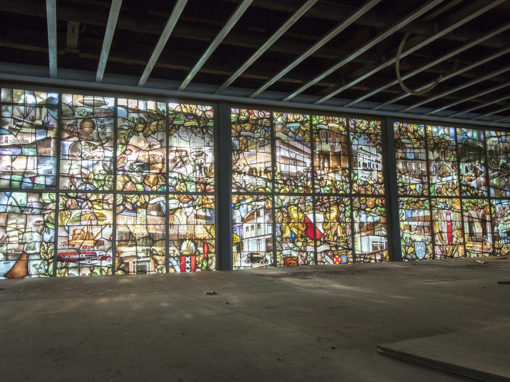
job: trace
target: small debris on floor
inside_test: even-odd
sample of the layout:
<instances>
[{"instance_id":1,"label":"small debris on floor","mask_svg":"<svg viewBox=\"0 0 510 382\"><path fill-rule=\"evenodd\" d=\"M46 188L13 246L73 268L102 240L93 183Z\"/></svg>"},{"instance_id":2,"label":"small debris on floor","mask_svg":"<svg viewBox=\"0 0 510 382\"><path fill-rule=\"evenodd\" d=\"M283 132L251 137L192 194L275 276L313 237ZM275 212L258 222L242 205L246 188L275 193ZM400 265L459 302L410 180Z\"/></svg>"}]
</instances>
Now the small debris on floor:
<instances>
[{"instance_id":1,"label":"small debris on floor","mask_svg":"<svg viewBox=\"0 0 510 382\"><path fill-rule=\"evenodd\" d=\"M216 295L219 294L215 291L208 291L207 290L206 295Z\"/></svg>"},{"instance_id":2,"label":"small debris on floor","mask_svg":"<svg viewBox=\"0 0 510 382\"><path fill-rule=\"evenodd\" d=\"M506 256L502 257L498 256L494 258L497 260L506 260L509 258Z\"/></svg>"},{"instance_id":3,"label":"small debris on floor","mask_svg":"<svg viewBox=\"0 0 510 382\"><path fill-rule=\"evenodd\" d=\"M510 285L510 280L507 280L503 281L498 281L498 284L503 285Z\"/></svg>"},{"instance_id":4,"label":"small debris on floor","mask_svg":"<svg viewBox=\"0 0 510 382\"><path fill-rule=\"evenodd\" d=\"M475 260L476 263L481 264L486 264L486 261L482 260Z\"/></svg>"}]
</instances>

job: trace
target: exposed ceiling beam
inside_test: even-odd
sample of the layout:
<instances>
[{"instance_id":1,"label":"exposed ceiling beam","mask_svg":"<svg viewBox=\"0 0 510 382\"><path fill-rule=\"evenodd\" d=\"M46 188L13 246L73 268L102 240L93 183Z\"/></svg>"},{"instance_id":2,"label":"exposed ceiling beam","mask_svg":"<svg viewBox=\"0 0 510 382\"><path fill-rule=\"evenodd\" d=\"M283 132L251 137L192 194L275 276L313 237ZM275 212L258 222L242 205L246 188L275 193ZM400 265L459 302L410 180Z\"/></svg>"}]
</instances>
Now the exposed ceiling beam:
<instances>
[{"instance_id":1,"label":"exposed ceiling beam","mask_svg":"<svg viewBox=\"0 0 510 382\"><path fill-rule=\"evenodd\" d=\"M445 0L433 0L410 14L380 34L333 66L302 86L301 87L284 98L284 101L288 101L300 94L309 88L336 71L373 47L400 29L418 18L440 3Z\"/></svg>"},{"instance_id":2,"label":"exposed ceiling beam","mask_svg":"<svg viewBox=\"0 0 510 382\"><path fill-rule=\"evenodd\" d=\"M479 44L479 43L488 39L494 35L494 32L492 32L487 35L466 44L457 49L455 49L446 54L411 72L401 77L403 81L425 71L430 68L455 56ZM360 102L378 93L398 84L399 82L398 80L394 80L366 94L357 98L344 106L351 106ZM461 21L462 23L470 21L472 19L466 18ZM510 29L510 24L507 24L504 30ZM437 82L437 83L442 82L440 78ZM498 28L498 30L501 30L503 28ZM498 31L497 33L502 33Z\"/></svg>"},{"instance_id":3,"label":"exposed ceiling beam","mask_svg":"<svg viewBox=\"0 0 510 382\"><path fill-rule=\"evenodd\" d=\"M96 81L98 82L102 81L108 58L116 26L122 3L122 0L112 0L112 2L108 18L108 20L99 61L96 76Z\"/></svg>"},{"instance_id":4,"label":"exposed ceiling beam","mask_svg":"<svg viewBox=\"0 0 510 382\"><path fill-rule=\"evenodd\" d=\"M293 25L319 0L308 0L274 33L244 64L235 72L217 89L216 94L220 94L227 88L249 67L271 46Z\"/></svg>"},{"instance_id":5,"label":"exposed ceiling beam","mask_svg":"<svg viewBox=\"0 0 510 382\"><path fill-rule=\"evenodd\" d=\"M503 84L487 89L483 91L462 99L456 101L431 111L425 114L430 115L436 113L442 110L449 109L454 106L458 105L483 96L497 91L509 86L510 86L510 83L503 83ZM374 108L375 111L378 108Z\"/></svg>"},{"instance_id":6,"label":"exposed ceiling beam","mask_svg":"<svg viewBox=\"0 0 510 382\"><path fill-rule=\"evenodd\" d=\"M348 5L343 1L333 1L329 0L320 2L309 11L309 16L323 20L331 20L336 22L347 14L353 13L355 5ZM387 20L391 20L395 18L393 7L388 6L386 10L381 9L375 13L367 14L355 22L358 25L364 27L383 29L387 27ZM448 23L440 18L432 21L422 20L418 23L409 24L403 27L402 31L409 32L416 35L429 36L435 33L436 31L448 26ZM252 6L275 11L289 13L293 11L292 1L258 0ZM453 41L464 42L469 41L477 37L480 32L475 28L465 27L457 34L446 37ZM508 43L504 38L498 40L497 45L490 45L495 48L505 47ZM440 9L447 8L452 4L459 3L455 0L451 0ZM225 0L232 3L238 2L240 0ZM491 44L496 42L496 41L490 41ZM354 4L357 2L349 2ZM485 1L481 0L479 3Z\"/></svg>"},{"instance_id":7,"label":"exposed ceiling beam","mask_svg":"<svg viewBox=\"0 0 510 382\"><path fill-rule=\"evenodd\" d=\"M204 53L183 81L178 88L178 90L184 90L189 84L216 49L221 43L226 36L235 25L245 12L254 0L243 0L241 4L237 8L233 14L216 37L212 42Z\"/></svg>"},{"instance_id":8,"label":"exposed ceiling beam","mask_svg":"<svg viewBox=\"0 0 510 382\"><path fill-rule=\"evenodd\" d=\"M413 109L426 104L443 97L479 83L502 74L506 72L510 71L510 65L500 69L496 71L492 72L468 82L458 86L449 89L434 96L421 101L412 105L408 106L401 110L401 112L406 112Z\"/></svg>"},{"instance_id":9,"label":"exposed ceiling beam","mask_svg":"<svg viewBox=\"0 0 510 382\"><path fill-rule=\"evenodd\" d=\"M295 59L287 66L276 75L266 82L258 89L252 93L250 97L256 97L276 82L311 55L344 30L352 24L376 5L382 0L370 0L365 3L346 19L329 32L315 44L303 53L296 59Z\"/></svg>"},{"instance_id":10,"label":"exposed ceiling beam","mask_svg":"<svg viewBox=\"0 0 510 382\"><path fill-rule=\"evenodd\" d=\"M57 77L57 36L56 19L57 21L56 12L56 0L46 0L47 27L48 41L49 65L49 69L50 77L55 78Z\"/></svg>"},{"instance_id":11,"label":"exposed ceiling beam","mask_svg":"<svg viewBox=\"0 0 510 382\"><path fill-rule=\"evenodd\" d=\"M183 10L186 5L188 0L178 0L172 11L172 12L163 30L151 56L138 82L138 86L144 86L147 81L169 38Z\"/></svg>"},{"instance_id":12,"label":"exposed ceiling beam","mask_svg":"<svg viewBox=\"0 0 510 382\"><path fill-rule=\"evenodd\" d=\"M439 82L443 82L447 80L455 77L461 74L471 70L484 64L494 60L506 54L510 53L510 48L506 49L479 60L470 65L469 65L447 75L442 77ZM372 109L377 110L389 104L392 104L402 99L406 98L411 95L407 93L403 93L403 94L381 104L380 104ZM460 101L451 104L445 105L440 108L433 111L434 112L438 112L447 109L465 101ZM430 82L418 88L417 91L421 91L432 85L432 82Z\"/></svg>"},{"instance_id":13,"label":"exposed ceiling beam","mask_svg":"<svg viewBox=\"0 0 510 382\"><path fill-rule=\"evenodd\" d=\"M486 113L482 115L475 117L475 119L480 119L484 117L492 115L497 114L504 111L510 110L510 106L507 106L491 112Z\"/></svg>"},{"instance_id":14,"label":"exposed ceiling beam","mask_svg":"<svg viewBox=\"0 0 510 382\"><path fill-rule=\"evenodd\" d=\"M109 75L108 82L97 82L93 81L96 72L91 72L66 69L61 69L61 78L53 79L48 77L47 68L43 66L16 64L0 61L0 80L9 83L37 85L38 88L47 87L55 90L56 87L65 88L78 88L104 92L109 95L130 93L153 97L158 96L176 101L190 99L214 102L246 103L263 107L294 108L325 113L343 113L369 115L379 118L386 116L394 118L407 119L416 118L416 114L391 111L373 111L361 108L345 108L336 106L318 105L313 105L307 102L289 102L279 101L274 99L280 95L269 91L267 96L272 98L258 99L249 98L247 91L246 96L230 95L229 96L212 94L210 88L205 88L191 92L187 91L170 90L175 88L172 82L160 80L156 80L146 87L141 87L130 85L136 82L134 77ZM493 121L476 121L472 119L422 116L421 120L446 123L460 123L468 125L484 127L494 127L510 129L510 125L506 123L497 123Z\"/></svg>"},{"instance_id":15,"label":"exposed ceiling beam","mask_svg":"<svg viewBox=\"0 0 510 382\"><path fill-rule=\"evenodd\" d=\"M98 12L108 13L109 3L102 1L92 3L102 8L81 8L78 15L74 7L63 6L59 8L59 20L65 21L72 20L88 25L95 25L104 27L104 20L97 16ZM329 0L319 2L306 15L314 18L336 22L356 10L356 5L344 5L342 1L334 1ZM135 14L126 14L118 20L117 28L156 35L161 33L153 27L153 22L161 19L161 12L151 14L151 19L144 23L140 23L140 18ZM25 0L21 1L0 1L0 11L15 14L41 17L40 0ZM385 28L388 20L395 18L392 9L379 10L375 13L367 14L355 22L361 27L378 28ZM440 19L432 21L420 20L420 23L413 23L401 28L404 31L423 36L428 36L445 27L445 21ZM291 1L258 0L251 6L291 14L295 9L295 3ZM447 36L449 40L463 43L476 38L479 33L477 28L465 27L457 33ZM503 38L498 38L487 42L483 45L494 48L500 48L505 46L509 43ZM175 37L180 29L179 24L171 35ZM238 4L240 0L224 0L230 3ZM188 38L195 38L195 35L188 34ZM62 3L67 4L69 0Z\"/></svg>"},{"instance_id":16,"label":"exposed ceiling beam","mask_svg":"<svg viewBox=\"0 0 510 382\"><path fill-rule=\"evenodd\" d=\"M507 0L498 0L491 3L454 23L429 37L423 41L417 44L415 44L409 49L403 52L400 57L401 59L415 52L425 46L440 38L468 22ZM396 63L396 58L395 57L364 74L358 77L354 80L318 100L316 103L319 104L333 97L357 84L383 69L384 69ZM475 40L464 45L461 51L459 48L459 53L471 47L479 44L489 39L510 29L510 23L508 23L481 38ZM369 97L398 83L398 81L393 81L385 85L361 98L354 100L353 104L357 103ZM436 65L431 63L430 66L423 66L424 70L434 65ZM442 61L435 60L438 63Z\"/></svg>"},{"instance_id":17,"label":"exposed ceiling beam","mask_svg":"<svg viewBox=\"0 0 510 382\"><path fill-rule=\"evenodd\" d=\"M508 116L505 116L494 121L494 122L498 123L506 119L509 119L510 117L510 115L506 115Z\"/></svg>"},{"instance_id":18,"label":"exposed ceiling beam","mask_svg":"<svg viewBox=\"0 0 510 382\"><path fill-rule=\"evenodd\" d=\"M454 117L471 112L485 107L493 105L493 104L501 102L505 100L510 99L510 95L506 95L506 96L498 98L498 99L479 105L476 106L468 109L462 110L464 111L459 112L449 115L449 117ZM432 113L428 113L426 114L430 114Z\"/></svg>"}]
</instances>

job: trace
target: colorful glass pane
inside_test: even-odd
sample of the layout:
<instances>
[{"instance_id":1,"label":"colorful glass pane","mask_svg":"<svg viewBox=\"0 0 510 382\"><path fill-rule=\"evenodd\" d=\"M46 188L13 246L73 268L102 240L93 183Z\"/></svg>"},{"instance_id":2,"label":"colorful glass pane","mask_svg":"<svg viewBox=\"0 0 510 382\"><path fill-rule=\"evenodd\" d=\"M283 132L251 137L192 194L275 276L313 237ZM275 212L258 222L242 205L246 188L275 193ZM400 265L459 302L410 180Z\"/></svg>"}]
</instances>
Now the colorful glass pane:
<instances>
[{"instance_id":1,"label":"colorful glass pane","mask_svg":"<svg viewBox=\"0 0 510 382\"><path fill-rule=\"evenodd\" d=\"M41 193L1 192L0 197L0 278L16 278L53 276L53 271L55 224L55 205L56 195L52 193Z\"/></svg>"},{"instance_id":2,"label":"colorful glass pane","mask_svg":"<svg viewBox=\"0 0 510 382\"><path fill-rule=\"evenodd\" d=\"M75 94L62 94L62 100L60 170L60 185L61 189L78 190L113 190L113 141L115 100L111 97L90 96Z\"/></svg>"},{"instance_id":3,"label":"colorful glass pane","mask_svg":"<svg viewBox=\"0 0 510 382\"><path fill-rule=\"evenodd\" d=\"M346 119L334 116L318 116L314 115L312 118L312 123L314 134L314 179L316 192L325 193L344 194L350 192L349 181L348 133L346 126Z\"/></svg>"},{"instance_id":4,"label":"colorful glass pane","mask_svg":"<svg viewBox=\"0 0 510 382\"><path fill-rule=\"evenodd\" d=\"M482 197L487 196L486 169L485 154L485 135L483 131L471 129L459 128L457 130L458 152L460 172L460 181L462 196L471 197Z\"/></svg>"},{"instance_id":5,"label":"colorful glass pane","mask_svg":"<svg viewBox=\"0 0 510 382\"><path fill-rule=\"evenodd\" d=\"M234 269L253 268L273 265L273 231L272 208L272 198L267 196L247 195L232 195L232 202L233 230L233 263Z\"/></svg>"},{"instance_id":6,"label":"colorful glass pane","mask_svg":"<svg viewBox=\"0 0 510 382\"><path fill-rule=\"evenodd\" d=\"M397 182L399 195L408 196L428 196L428 191L427 158L425 144L425 126L420 124L416 124L401 122L394 122L394 129L395 148L396 160Z\"/></svg>"},{"instance_id":7,"label":"colorful glass pane","mask_svg":"<svg viewBox=\"0 0 510 382\"><path fill-rule=\"evenodd\" d=\"M116 249L115 270L116 274L143 274L166 273L166 216L166 205L165 196L150 194L117 194L116 199Z\"/></svg>"},{"instance_id":8,"label":"colorful glass pane","mask_svg":"<svg viewBox=\"0 0 510 382\"><path fill-rule=\"evenodd\" d=\"M462 203L464 226L465 244L466 256L470 257L491 256L493 250L492 233L489 202L487 200L475 199L470 199L468 200L463 200Z\"/></svg>"},{"instance_id":9,"label":"colorful glass pane","mask_svg":"<svg viewBox=\"0 0 510 382\"><path fill-rule=\"evenodd\" d=\"M273 115L275 134L275 166L276 170L274 175L275 179L275 191L285 193L290 192L295 193L312 192L312 188L311 173L312 169L311 152L311 139L309 115L305 114L275 112Z\"/></svg>"},{"instance_id":10,"label":"colorful glass pane","mask_svg":"<svg viewBox=\"0 0 510 382\"><path fill-rule=\"evenodd\" d=\"M355 262L371 262L388 261L387 228L386 221L385 200L380 197L355 197L353 201L354 242L355 258Z\"/></svg>"},{"instance_id":11,"label":"colorful glass pane","mask_svg":"<svg viewBox=\"0 0 510 382\"><path fill-rule=\"evenodd\" d=\"M118 98L117 114L118 133L117 140L117 190L130 191L164 191L166 187L166 104L160 102Z\"/></svg>"},{"instance_id":12,"label":"colorful glass pane","mask_svg":"<svg viewBox=\"0 0 510 382\"><path fill-rule=\"evenodd\" d=\"M169 252L170 272L190 272L211 270L215 269L215 200L213 196L205 195L192 195L186 194L174 195L170 194L169 199Z\"/></svg>"},{"instance_id":13,"label":"colorful glass pane","mask_svg":"<svg viewBox=\"0 0 510 382\"><path fill-rule=\"evenodd\" d=\"M291 266L306 265L314 263L314 238L320 236L318 229L314 223L313 212L313 199L309 196L276 196L276 210L275 214L276 228L276 237L277 265Z\"/></svg>"},{"instance_id":14,"label":"colorful glass pane","mask_svg":"<svg viewBox=\"0 0 510 382\"><path fill-rule=\"evenodd\" d=\"M315 200L315 213L317 229L316 233L317 245L317 264L344 264L353 262L352 251L352 235L351 212L350 198L337 196L317 196Z\"/></svg>"},{"instance_id":15,"label":"colorful glass pane","mask_svg":"<svg viewBox=\"0 0 510 382\"><path fill-rule=\"evenodd\" d=\"M169 133L169 191L186 192L214 192L214 108L209 105L175 104L169 102L168 107Z\"/></svg>"},{"instance_id":16,"label":"colorful glass pane","mask_svg":"<svg viewBox=\"0 0 510 382\"><path fill-rule=\"evenodd\" d=\"M405 260L416 260L429 259L433 258L431 217L430 212L430 203L428 199L420 198L400 198L399 205L399 213L402 257Z\"/></svg>"},{"instance_id":17,"label":"colorful glass pane","mask_svg":"<svg viewBox=\"0 0 510 382\"><path fill-rule=\"evenodd\" d=\"M57 269L57 276L107 275L112 273L113 198L113 194L91 193L67 193L59 195L58 242Z\"/></svg>"},{"instance_id":18,"label":"colorful glass pane","mask_svg":"<svg viewBox=\"0 0 510 382\"><path fill-rule=\"evenodd\" d=\"M494 251L496 256L505 256L510 254L510 200L492 200L492 224L494 235Z\"/></svg>"},{"instance_id":19,"label":"colorful glass pane","mask_svg":"<svg viewBox=\"0 0 510 382\"><path fill-rule=\"evenodd\" d=\"M451 127L435 126L431 126L427 125L427 135L429 155L430 194L434 196L459 196L458 170L456 144L455 128Z\"/></svg>"},{"instance_id":20,"label":"colorful glass pane","mask_svg":"<svg viewBox=\"0 0 510 382\"><path fill-rule=\"evenodd\" d=\"M489 168L489 175L491 191L490 192L492 197L510 197L510 136L507 132L499 131L489 131L487 134L487 160Z\"/></svg>"},{"instance_id":21,"label":"colorful glass pane","mask_svg":"<svg viewBox=\"0 0 510 382\"><path fill-rule=\"evenodd\" d=\"M23 189L54 189L56 185L56 145L58 110L58 94L54 93L36 92L17 89L2 89L2 95L0 130L0 188Z\"/></svg>"},{"instance_id":22,"label":"colorful glass pane","mask_svg":"<svg viewBox=\"0 0 510 382\"><path fill-rule=\"evenodd\" d=\"M267 111L234 108L231 110L232 156L232 191L237 192L270 192L272 189L272 173L271 146L271 113Z\"/></svg>"},{"instance_id":23,"label":"colorful glass pane","mask_svg":"<svg viewBox=\"0 0 510 382\"><path fill-rule=\"evenodd\" d=\"M452 258L465 256L462 224L461 207L460 199L451 199L439 198L431 200L432 212L433 229L435 240L435 258Z\"/></svg>"},{"instance_id":24,"label":"colorful glass pane","mask_svg":"<svg viewBox=\"0 0 510 382\"><path fill-rule=\"evenodd\" d=\"M382 129L380 121L357 119L349 119L350 132L352 149L352 169L351 173L352 179L352 192L356 194L379 195L384 194L383 157L382 156Z\"/></svg>"}]
</instances>

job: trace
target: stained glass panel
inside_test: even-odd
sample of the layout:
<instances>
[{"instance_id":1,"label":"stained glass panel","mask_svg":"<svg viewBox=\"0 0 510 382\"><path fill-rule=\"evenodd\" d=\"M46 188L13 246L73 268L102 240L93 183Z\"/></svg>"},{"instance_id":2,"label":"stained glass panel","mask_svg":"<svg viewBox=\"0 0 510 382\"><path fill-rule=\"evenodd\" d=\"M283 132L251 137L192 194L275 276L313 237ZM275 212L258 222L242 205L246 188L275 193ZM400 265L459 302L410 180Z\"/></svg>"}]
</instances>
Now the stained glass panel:
<instances>
[{"instance_id":1,"label":"stained glass panel","mask_svg":"<svg viewBox=\"0 0 510 382\"><path fill-rule=\"evenodd\" d=\"M352 170L351 174L353 183L352 188L352 192L358 194L379 195L384 194L383 160L382 155L382 129L380 121L357 119L349 119L350 133L352 149Z\"/></svg>"},{"instance_id":2,"label":"stained glass panel","mask_svg":"<svg viewBox=\"0 0 510 382\"><path fill-rule=\"evenodd\" d=\"M170 191L185 192L214 192L214 108L208 105L176 104L168 103L169 133L169 181Z\"/></svg>"},{"instance_id":3,"label":"stained glass panel","mask_svg":"<svg viewBox=\"0 0 510 382\"><path fill-rule=\"evenodd\" d=\"M116 261L115 266L116 274L149 274L166 272L166 217L166 205L165 196L150 194L116 194Z\"/></svg>"},{"instance_id":4,"label":"stained glass panel","mask_svg":"<svg viewBox=\"0 0 510 382\"><path fill-rule=\"evenodd\" d=\"M231 110L232 134L232 190L235 192L270 192L272 188L271 132L271 113L267 111L234 108Z\"/></svg>"},{"instance_id":5,"label":"stained glass panel","mask_svg":"<svg viewBox=\"0 0 510 382\"><path fill-rule=\"evenodd\" d=\"M458 152L460 171L462 196L471 197L482 197L487 196L486 169L485 158L485 135L483 131L471 129L457 128Z\"/></svg>"},{"instance_id":6,"label":"stained glass panel","mask_svg":"<svg viewBox=\"0 0 510 382\"><path fill-rule=\"evenodd\" d=\"M446 258L465 257L462 225L461 208L461 204L460 199L451 199L439 198L431 200L432 208L432 213L433 229L435 240L435 258Z\"/></svg>"},{"instance_id":7,"label":"stained glass panel","mask_svg":"<svg viewBox=\"0 0 510 382\"><path fill-rule=\"evenodd\" d=\"M505 256L510 254L510 200L492 200L492 224L494 235L494 251L496 256Z\"/></svg>"},{"instance_id":8,"label":"stained glass panel","mask_svg":"<svg viewBox=\"0 0 510 382\"><path fill-rule=\"evenodd\" d=\"M353 262L352 251L352 235L351 212L350 198L337 196L316 196L316 212L315 212L317 228L316 234L317 244L317 264L344 264Z\"/></svg>"},{"instance_id":9,"label":"stained glass panel","mask_svg":"<svg viewBox=\"0 0 510 382\"><path fill-rule=\"evenodd\" d=\"M170 272L190 272L211 270L215 269L215 201L213 196L203 195L182 195L169 195L169 252Z\"/></svg>"},{"instance_id":10,"label":"stained glass panel","mask_svg":"<svg viewBox=\"0 0 510 382\"><path fill-rule=\"evenodd\" d=\"M314 134L314 179L316 192L342 194L350 192L349 183L348 133L346 126L346 119L334 116L319 116L313 115L312 122Z\"/></svg>"},{"instance_id":11,"label":"stained glass panel","mask_svg":"<svg viewBox=\"0 0 510 382\"><path fill-rule=\"evenodd\" d=\"M56 195L52 193L41 193L1 192L0 197L0 278L15 278L53 276L53 271L55 224L55 205Z\"/></svg>"},{"instance_id":12,"label":"stained glass panel","mask_svg":"<svg viewBox=\"0 0 510 382\"><path fill-rule=\"evenodd\" d=\"M275 191L284 193L291 192L312 192L311 171L312 171L311 152L311 139L309 115L305 114L274 112L273 116L275 132L275 165L276 169L275 174Z\"/></svg>"},{"instance_id":13,"label":"stained glass panel","mask_svg":"<svg viewBox=\"0 0 510 382\"><path fill-rule=\"evenodd\" d=\"M276 196L276 210L275 214L277 243L276 241L277 261L278 265L291 266L306 265L314 263L314 238L323 236L314 223L313 214L313 201L311 196Z\"/></svg>"},{"instance_id":14,"label":"stained glass panel","mask_svg":"<svg viewBox=\"0 0 510 382\"><path fill-rule=\"evenodd\" d=\"M427 135L429 155L430 194L436 196L459 196L458 170L456 146L455 128L451 127L435 126L431 126L427 125Z\"/></svg>"},{"instance_id":15,"label":"stained glass panel","mask_svg":"<svg viewBox=\"0 0 510 382\"><path fill-rule=\"evenodd\" d=\"M399 205L399 214L401 242L402 258L405 260L416 260L429 259L433 258L432 235L430 208L430 203L428 199L422 198L400 198Z\"/></svg>"},{"instance_id":16,"label":"stained glass panel","mask_svg":"<svg viewBox=\"0 0 510 382\"><path fill-rule=\"evenodd\" d=\"M114 115L115 101L113 97L90 96L75 94L62 94L62 101L60 172L60 185L61 189L82 190L113 190L113 147Z\"/></svg>"},{"instance_id":17,"label":"stained glass panel","mask_svg":"<svg viewBox=\"0 0 510 382\"><path fill-rule=\"evenodd\" d=\"M394 129L395 148L396 158L397 183L399 195L408 196L428 196L428 191L427 158L425 144L425 126L420 124L416 124L401 122L394 122Z\"/></svg>"},{"instance_id":18,"label":"stained glass panel","mask_svg":"<svg viewBox=\"0 0 510 382\"><path fill-rule=\"evenodd\" d=\"M58 110L58 94L54 93L36 92L17 89L2 89L1 119L0 128L0 188L25 189L54 189L56 184L56 145Z\"/></svg>"},{"instance_id":19,"label":"stained glass panel","mask_svg":"<svg viewBox=\"0 0 510 382\"><path fill-rule=\"evenodd\" d=\"M487 200L473 199L463 200L462 203L464 226L466 257L473 257L488 256L492 255L493 248L492 239L492 233L489 202Z\"/></svg>"},{"instance_id":20,"label":"stained glass panel","mask_svg":"<svg viewBox=\"0 0 510 382\"><path fill-rule=\"evenodd\" d=\"M113 194L89 193L67 193L59 195L59 212L57 270L57 276L71 276L106 275L112 273Z\"/></svg>"},{"instance_id":21,"label":"stained glass panel","mask_svg":"<svg viewBox=\"0 0 510 382\"><path fill-rule=\"evenodd\" d=\"M164 191L166 187L166 104L161 102L119 98L117 112L118 135L117 140L117 190L130 191Z\"/></svg>"},{"instance_id":22,"label":"stained glass panel","mask_svg":"<svg viewBox=\"0 0 510 382\"><path fill-rule=\"evenodd\" d=\"M353 201L354 242L355 258L355 262L371 262L388 261L386 214L384 198L378 197L355 197Z\"/></svg>"},{"instance_id":23,"label":"stained glass panel","mask_svg":"<svg viewBox=\"0 0 510 382\"><path fill-rule=\"evenodd\" d=\"M510 136L507 132L499 131L489 131L487 134L487 160L489 168L489 175L491 191L491 196L496 197L510 197Z\"/></svg>"},{"instance_id":24,"label":"stained glass panel","mask_svg":"<svg viewBox=\"0 0 510 382\"><path fill-rule=\"evenodd\" d=\"M232 202L233 228L233 259L234 269L253 268L273 265L273 237L272 200L270 196L245 195L232 195Z\"/></svg>"}]
</instances>

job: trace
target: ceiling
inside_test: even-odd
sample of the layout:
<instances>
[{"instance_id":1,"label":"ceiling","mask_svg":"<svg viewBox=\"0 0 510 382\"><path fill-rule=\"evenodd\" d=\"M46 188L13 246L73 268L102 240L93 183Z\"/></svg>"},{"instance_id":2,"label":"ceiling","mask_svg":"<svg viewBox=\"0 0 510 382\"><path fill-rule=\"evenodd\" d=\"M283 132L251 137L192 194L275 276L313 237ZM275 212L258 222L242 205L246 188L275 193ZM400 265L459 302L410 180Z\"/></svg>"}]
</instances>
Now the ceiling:
<instances>
[{"instance_id":1,"label":"ceiling","mask_svg":"<svg viewBox=\"0 0 510 382\"><path fill-rule=\"evenodd\" d=\"M354 0L98 0L0 0L0 81L22 80L43 83L158 93L157 88L178 96L206 97L219 100L234 97L242 102L267 103L382 114L507 126L510 122L510 1L444 0L370 0L364 2ZM400 44L399 66L402 83L410 90L429 90L423 94L408 94L397 81L395 62Z\"/></svg>"}]
</instances>

